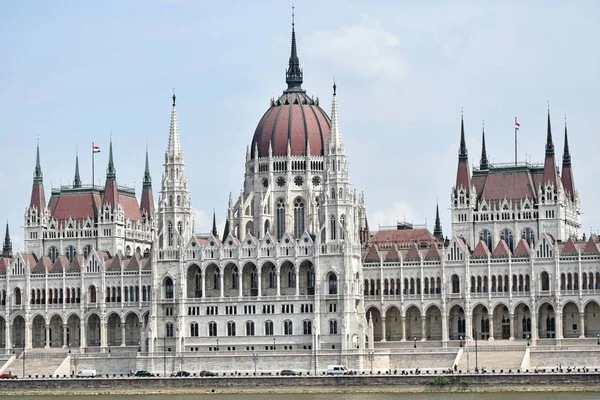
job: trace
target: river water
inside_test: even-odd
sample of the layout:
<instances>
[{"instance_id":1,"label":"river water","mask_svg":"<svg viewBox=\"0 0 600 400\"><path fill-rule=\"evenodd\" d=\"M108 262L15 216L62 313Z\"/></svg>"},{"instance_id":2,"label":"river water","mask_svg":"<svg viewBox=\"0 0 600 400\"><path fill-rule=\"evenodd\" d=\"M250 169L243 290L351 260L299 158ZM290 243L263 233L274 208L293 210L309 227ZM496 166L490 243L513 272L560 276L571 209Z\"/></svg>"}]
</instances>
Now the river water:
<instances>
[{"instance_id":1,"label":"river water","mask_svg":"<svg viewBox=\"0 0 600 400\"><path fill-rule=\"evenodd\" d=\"M71 400L78 399L101 400L219 400L289 400L291 396L295 400L424 400L546 400L596 400L600 398L600 393L586 392L531 392L529 393L408 393L401 393L387 394L383 393L337 394L330 393L324 394L315 393L311 394L210 394L184 395L119 395L111 396L107 395L81 396L19 396L19 400Z\"/></svg>"}]
</instances>

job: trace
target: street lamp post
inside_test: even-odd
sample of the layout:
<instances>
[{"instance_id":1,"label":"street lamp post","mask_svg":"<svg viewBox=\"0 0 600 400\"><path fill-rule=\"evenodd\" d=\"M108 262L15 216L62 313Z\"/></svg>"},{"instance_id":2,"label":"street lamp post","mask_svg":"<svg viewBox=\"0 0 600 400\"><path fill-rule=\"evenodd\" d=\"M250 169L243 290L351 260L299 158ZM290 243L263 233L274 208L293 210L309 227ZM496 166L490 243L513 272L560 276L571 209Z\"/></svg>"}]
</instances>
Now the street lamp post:
<instances>
[{"instance_id":1,"label":"street lamp post","mask_svg":"<svg viewBox=\"0 0 600 400\"><path fill-rule=\"evenodd\" d=\"M465 341L465 347L467 355L467 373L471 372L470 371L469 349L469 343L470 337L468 336L466 336L464 337Z\"/></svg>"},{"instance_id":2,"label":"street lamp post","mask_svg":"<svg viewBox=\"0 0 600 400\"><path fill-rule=\"evenodd\" d=\"M463 336L459 336L459 346L462 347L463 347Z\"/></svg>"},{"instance_id":3,"label":"street lamp post","mask_svg":"<svg viewBox=\"0 0 600 400\"><path fill-rule=\"evenodd\" d=\"M277 349L276 348L276 339L274 336L273 341L273 350Z\"/></svg>"},{"instance_id":4,"label":"street lamp post","mask_svg":"<svg viewBox=\"0 0 600 400\"><path fill-rule=\"evenodd\" d=\"M371 375L373 372L373 367L374 355L374 351L370 351L369 354L369 358L371 367L370 369Z\"/></svg>"},{"instance_id":5,"label":"street lamp post","mask_svg":"<svg viewBox=\"0 0 600 400\"><path fill-rule=\"evenodd\" d=\"M257 353L253 353L252 358L254 365L254 376L258 375L257 374L257 367L258 355Z\"/></svg>"},{"instance_id":6,"label":"street lamp post","mask_svg":"<svg viewBox=\"0 0 600 400\"><path fill-rule=\"evenodd\" d=\"M416 342L417 344L417 339L418 338L414 337L414 344L413 348L416 348L417 347Z\"/></svg>"},{"instance_id":7,"label":"street lamp post","mask_svg":"<svg viewBox=\"0 0 600 400\"><path fill-rule=\"evenodd\" d=\"M219 351L219 340L217 337L216 342L216 351Z\"/></svg>"},{"instance_id":8,"label":"street lamp post","mask_svg":"<svg viewBox=\"0 0 600 400\"><path fill-rule=\"evenodd\" d=\"M163 377L166 377L166 337L163 337Z\"/></svg>"},{"instance_id":9,"label":"street lamp post","mask_svg":"<svg viewBox=\"0 0 600 400\"><path fill-rule=\"evenodd\" d=\"M109 341L108 344L108 352L110 356L111 350L111 345Z\"/></svg>"},{"instance_id":10,"label":"street lamp post","mask_svg":"<svg viewBox=\"0 0 600 400\"><path fill-rule=\"evenodd\" d=\"M474 331L475 341L476 359L476 371L478 371L478 349L477 345L478 339L478 333L475 329Z\"/></svg>"},{"instance_id":11,"label":"street lamp post","mask_svg":"<svg viewBox=\"0 0 600 400\"><path fill-rule=\"evenodd\" d=\"M527 346L530 346L531 340L531 335L527 335Z\"/></svg>"}]
</instances>

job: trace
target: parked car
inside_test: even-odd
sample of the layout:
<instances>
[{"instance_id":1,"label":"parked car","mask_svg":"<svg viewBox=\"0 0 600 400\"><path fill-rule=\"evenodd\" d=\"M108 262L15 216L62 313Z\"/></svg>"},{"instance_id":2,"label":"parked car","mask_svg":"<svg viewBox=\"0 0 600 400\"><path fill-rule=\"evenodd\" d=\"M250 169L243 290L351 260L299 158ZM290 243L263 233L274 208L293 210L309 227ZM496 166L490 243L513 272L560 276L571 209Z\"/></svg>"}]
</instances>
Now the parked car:
<instances>
[{"instance_id":1,"label":"parked car","mask_svg":"<svg viewBox=\"0 0 600 400\"><path fill-rule=\"evenodd\" d=\"M143 370L139 370L134 373L135 378L136 377L151 377L155 375L149 372L150 371Z\"/></svg>"},{"instance_id":2,"label":"parked car","mask_svg":"<svg viewBox=\"0 0 600 400\"><path fill-rule=\"evenodd\" d=\"M348 374L348 372L345 366L339 365L329 365L327 368L327 375L344 375Z\"/></svg>"},{"instance_id":3,"label":"parked car","mask_svg":"<svg viewBox=\"0 0 600 400\"><path fill-rule=\"evenodd\" d=\"M97 371L95 370L80 370L76 375L77 378L92 378L97 376Z\"/></svg>"},{"instance_id":4,"label":"parked car","mask_svg":"<svg viewBox=\"0 0 600 400\"><path fill-rule=\"evenodd\" d=\"M190 376L190 372L181 370L183 371L179 371L172 373L171 377L188 377Z\"/></svg>"},{"instance_id":5,"label":"parked car","mask_svg":"<svg viewBox=\"0 0 600 400\"><path fill-rule=\"evenodd\" d=\"M10 374L0 374L0 379L16 379L17 377L17 376Z\"/></svg>"},{"instance_id":6,"label":"parked car","mask_svg":"<svg viewBox=\"0 0 600 400\"><path fill-rule=\"evenodd\" d=\"M281 376L297 376L298 374L297 372L293 370L285 369L286 370L282 370L280 373Z\"/></svg>"},{"instance_id":7,"label":"parked car","mask_svg":"<svg viewBox=\"0 0 600 400\"><path fill-rule=\"evenodd\" d=\"M204 377L212 377L216 376L216 374L210 371L204 370L202 370L199 374L199 376Z\"/></svg>"}]
</instances>

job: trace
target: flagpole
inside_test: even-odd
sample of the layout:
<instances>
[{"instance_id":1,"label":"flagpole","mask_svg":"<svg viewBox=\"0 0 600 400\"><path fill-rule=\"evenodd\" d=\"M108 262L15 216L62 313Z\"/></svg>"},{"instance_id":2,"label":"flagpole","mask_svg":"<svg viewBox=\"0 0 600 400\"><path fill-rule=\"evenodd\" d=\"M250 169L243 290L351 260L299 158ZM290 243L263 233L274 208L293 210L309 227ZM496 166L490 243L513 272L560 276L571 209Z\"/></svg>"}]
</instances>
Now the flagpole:
<instances>
[{"instance_id":1,"label":"flagpole","mask_svg":"<svg viewBox=\"0 0 600 400\"><path fill-rule=\"evenodd\" d=\"M515 133L515 166L517 166L517 119L515 116L515 127L514 125Z\"/></svg>"},{"instance_id":2,"label":"flagpole","mask_svg":"<svg viewBox=\"0 0 600 400\"><path fill-rule=\"evenodd\" d=\"M95 186L94 179L94 146L94 142L92 142L92 188L93 190Z\"/></svg>"}]
</instances>

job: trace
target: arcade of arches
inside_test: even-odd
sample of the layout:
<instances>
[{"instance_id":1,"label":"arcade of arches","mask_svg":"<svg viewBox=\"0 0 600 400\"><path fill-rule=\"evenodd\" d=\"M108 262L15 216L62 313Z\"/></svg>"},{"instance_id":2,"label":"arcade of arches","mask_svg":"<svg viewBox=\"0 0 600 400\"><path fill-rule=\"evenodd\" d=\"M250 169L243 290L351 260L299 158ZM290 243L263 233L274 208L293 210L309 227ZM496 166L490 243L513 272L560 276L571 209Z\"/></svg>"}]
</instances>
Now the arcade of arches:
<instances>
[{"instance_id":1,"label":"arcade of arches","mask_svg":"<svg viewBox=\"0 0 600 400\"><path fill-rule=\"evenodd\" d=\"M450 304L447 315L443 315L441 308L434 304L427 306L424 312L415 305L408 306L403 314L398 306L391 305L383 309L373 305L366 305L367 318L373 326L373 340L378 341L435 341L462 340L467 336L481 340L512 340L516 339L533 340L596 337L600 334L600 303L591 299L581 308L572 301L567 301L559 308L547 302L543 302L537 309L537 315L526 303L518 303L511 310L506 304L497 303L491 309L481 304L474 305L470 315L465 313L465 308L459 304ZM471 332L470 336L465 332Z\"/></svg>"}]
</instances>

